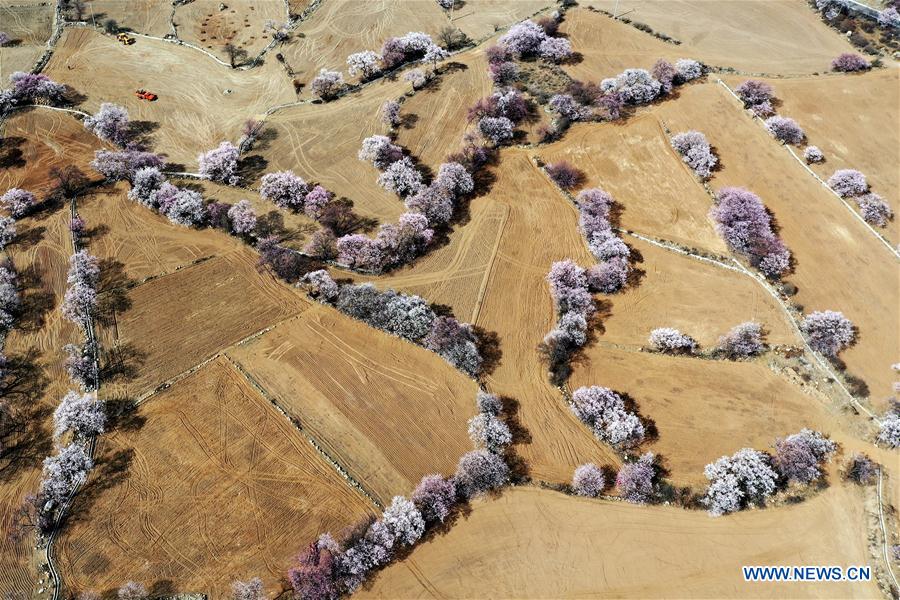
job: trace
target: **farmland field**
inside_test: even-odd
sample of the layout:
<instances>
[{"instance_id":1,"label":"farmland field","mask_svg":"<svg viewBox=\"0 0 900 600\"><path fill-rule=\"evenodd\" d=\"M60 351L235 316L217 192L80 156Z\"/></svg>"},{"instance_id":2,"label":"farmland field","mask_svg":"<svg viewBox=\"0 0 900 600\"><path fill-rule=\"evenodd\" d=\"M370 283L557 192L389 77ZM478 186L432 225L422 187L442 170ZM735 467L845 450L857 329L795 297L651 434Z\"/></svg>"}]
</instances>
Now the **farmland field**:
<instances>
[{"instance_id":1,"label":"farmland field","mask_svg":"<svg viewBox=\"0 0 900 600\"><path fill-rule=\"evenodd\" d=\"M51 0L0 0L0 597L11 600L229 600L564 598L857 598L897 600L900 550L900 246L900 30L886 0L872 14L842 0ZM862 567L859 579L749 582L741 566ZM842 199L824 183L838 169L859 169L869 186L850 178ZM794 118L802 133L752 114Z\"/></svg>"}]
</instances>

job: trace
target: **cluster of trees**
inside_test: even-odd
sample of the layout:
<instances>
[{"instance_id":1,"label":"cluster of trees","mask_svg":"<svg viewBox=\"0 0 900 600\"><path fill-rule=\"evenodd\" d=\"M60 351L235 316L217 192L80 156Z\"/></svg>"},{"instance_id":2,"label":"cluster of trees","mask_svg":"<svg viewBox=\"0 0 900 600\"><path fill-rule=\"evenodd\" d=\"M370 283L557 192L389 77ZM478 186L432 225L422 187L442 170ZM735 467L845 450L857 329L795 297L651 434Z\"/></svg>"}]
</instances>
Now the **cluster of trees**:
<instances>
[{"instance_id":1,"label":"cluster of trees","mask_svg":"<svg viewBox=\"0 0 900 600\"><path fill-rule=\"evenodd\" d=\"M829 357L834 357L842 350L850 345L855 338L855 328L852 322L840 312L828 310L813 312L803 318L800 329L807 337L809 345L812 349Z\"/></svg>"},{"instance_id":2,"label":"cluster of trees","mask_svg":"<svg viewBox=\"0 0 900 600\"><path fill-rule=\"evenodd\" d=\"M383 224L374 239L361 234L348 234L336 240L337 259L341 264L354 268L377 272L409 262L424 252L434 235L434 229L446 226L452 218L456 203L475 188L470 168L454 159L439 166L438 174L430 184L426 183L410 158L403 155L403 150L386 136L376 135L365 139L359 154L360 160L370 162L382 172L378 180L381 186L403 198L409 212L402 214L396 224Z\"/></svg>"},{"instance_id":3,"label":"cluster of trees","mask_svg":"<svg viewBox=\"0 0 900 600\"><path fill-rule=\"evenodd\" d=\"M555 116L552 126L542 131L541 135L545 141L559 136L573 121L596 120L615 120L620 118L622 109L626 105L646 104L661 96L671 93L675 85L681 84L702 76L704 68L699 62L689 59L679 59L674 65L660 58L651 71L640 69L628 69L616 77L604 79L599 85L577 81L570 83L565 92L553 95L549 101L549 109Z\"/></svg>"},{"instance_id":4,"label":"cluster of trees","mask_svg":"<svg viewBox=\"0 0 900 600\"><path fill-rule=\"evenodd\" d=\"M674 135L670 140L672 147L682 156L683 160L695 173L702 181L709 178L713 169L718 162L704 134L698 131L692 130Z\"/></svg>"},{"instance_id":5,"label":"cluster of trees","mask_svg":"<svg viewBox=\"0 0 900 600\"><path fill-rule=\"evenodd\" d=\"M600 264L594 266L587 270L586 275L589 289L609 294L621 290L626 284L630 269L628 261L630 254L629 248L613 230L610 221L610 212L614 199L600 188L592 188L581 191L575 198L579 211L579 225L591 252Z\"/></svg>"},{"instance_id":6,"label":"cluster of trees","mask_svg":"<svg viewBox=\"0 0 900 600\"><path fill-rule=\"evenodd\" d=\"M23 217L30 213L36 207L37 203L35 196L30 192L26 190L18 188L11 188L0 197L0 205L8 211L13 219L18 219Z\"/></svg>"},{"instance_id":7,"label":"cluster of trees","mask_svg":"<svg viewBox=\"0 0 900 600\"><path fill-rule=\"evenodd\" d=\"M750 448L743 448L731 456L725 456L706 466L704 472L710 483L703 501L712 516L718 516L740 510L751 504L760 505L777 490L779 485L794 482L807 485L821 476L821 464L830 459L837 446L818 432L804 429L797 433L775 441L775 456Z\"/></svg>"},{"instance_id":8,"label":"cluster of trees","mask_svg":"<svg viewBox=\"0 0 900 600\"><path fill-rule=\"evenodd\" d=\"M893 212L890 206L877 194L870 192L868 183L864 174L856 170L850 169L839 169L828 180L828 185L839 195L844 198L852 198L857 204L863 217L868 223L884 228L893 217Z\"/></svg>"},{"instance_id":9,"label":"cluster of trees","mask_svg":"<svg viewBox=\"0 0 900 600\"><path fill-rule=\"evenodd\" d=\"M856 72L870 70L871 64L864 57L856 53L843 53L831 61L831 66L832 70L842 72Z\"/></svg>"},{"instance_id":10,"label":"cluster of trees","mask_svg":"<svg viewBox=\"0 0 900 600\"><path fill-rule=\"evenodd\" d=\"M790 252L773 230L771 218L759 197L744 188L734 187L726 187L716 192L715 203L709 214L716 224L716 229L732 250L744 256L767 277L775 279L787 272L790 267Z\"/></svg>"},{"instance_id":11,"label":"cluster of trees","mask_svg":"<svg viewBox=\"0 0 900 600\"><path fill-rule=\"evenodd\" d=\"M643 441L645 432L644 427L637 415L627 409L621 396L608 388L597 386L579 387L572 395L570 405L572 412L584 423L590 427L596 438L618 448L630 448L638 445Z\"/></svg>"},{"instance_id":12,"label":"cluster of trees","mask_svg":"<svg viewBox=\"0 0 900 600\"><path fill-rule=\"evenodd\" d=\"M586 343L588 326L596 310L594 301L589 291L586 272L570 259L553 263L546 278L548 282L558 317L556 325L544 338L537 350L547 363L551 381L556 385L560 385L569 377L571 357Z\"/></svg>"},{"instance_id":13,"label":"cluster of trees","mask_svg":"<svg viewBox=\"0 0 900 600\"><path fill-rule=\"evenodd\" d=\"M9 76L9 88L0 91L0 115L18 107L29 104L44 102L54 105L65 102L66 86L55 82L44 74L16 71Z\"/></svg>"},{"instance_id":14,"label":"cluster of trees","mask_svg":"<svg viewBox=\"0 0 900 600\"><path fill-rule=\"evenodd\" d=\"M121 146L126 146L132 137L128 112L125 108L111 103L102 103L98 112L84 120L84 126L102 140Z\"/></svg>"},{"instance_id":15,"label":"cluster of trees","mask_svg":"<svg viewBox=\"0 0 900 600\"><path fill-rule=\"evenodd\" d=\"M70 258L67 279L68 287L61 305L61 311L64 317L79 326L86 333L90 330L93 315L95 315L98 301L97 296L100 279L100 272L98 259L83 249L74 253Z\"/></svg>"},{"instance_id":16,"label":"cluster of trees","mask_svg":"<svg viewBox=\"0 0 900 600\"><path fill-rule=\"evenodd\" d=\"M506 442L494 441L493 448L481 437L482 429L476 425L476 449L460 457L455 474L448 479L438 474L425 475L409 498L396 495L379 520L365 520L347 534L340 543L330 534L323 534L298 557L296 566L289 570L287 578L296 597L333 600L357 590L373 572L389 563L398 551L411 546L420 540L427 530L443 523L456 506L475 496L503 487L510 481L509 467L500 453L511 435L500 435ZM498 432L506 427L496 418L503 407L498 397L479 391L477 399L479 414L470 423L470 432L473 423L494 420L503 426L494 426Z\"/></svg>"},{"instance_id":17,"label":"cluster of trees","mask_svg":"<svg viewBox=\"0 0 900 600\"><path fill-rule=\"evenodd\" d=\"M370 283L338 285L324 269L305 274L302 282L311 296L320 302L334 306L342 312L369 325L418 344L438 354L457 368L474 378L481 372L482 360L479 350L477 336L470 325L459 322L451 316L438 316L423 298L418 296L399 293L392 290L380 291Z\"/></svg>"},{"instance_id":18,"label":"cluster of trees","mask_svg":"<svg viewBox=\"0 0 900 600\"><path fill-rule=\"evenodd\" d=\"M545 27L530 20L523 21L512 26L497 42L512 55L518 58L538 57L549 62L560 62L570 57L572 53L571 45L567 39L560 37L552 37L552 33L556 33L557 19L546 21ZM548 34L548 29L552 32Z\"/></svg>"},{"instance_id":19,"label":"cluster of trees","mask_svg":"<svg viewBox=\"0 0 900 600\"><path fill-rule=\"evenodd\" d=\"M199 172L202 177L212 181L234 185L240 181L240 177L237 175L239 151L231 142L223 141L218 147L198 155Z\"/></svg>"},{"instance_id":20,"label":"cluster of trees","mask_svg":"<svg viewBox=\"0 0 900 600\"><path fill-rule=\"evenodd\" d=\"M492 95L478 100L473 106L468 109L467 118L469 123L476 122L478 131L484 139L496 146L510 140L514 137L514 129L519 122L526 117L530 110L527 100L518 90L507 88L495 91Z\"/></svg>"},{"instance_id":21,"label":"cluster of trees","mask_svg":"<svg viewBox=\"0 0 900 600\"><path fill-rule=\"evenodd\" d=\"M749 321L737 325L724 335L719 338L715 354L731 359L738 359L745 358L759 354L765 349L764 333L760 324ZM652 330L648 340L651 348L657 351L670 354L692 354L698 349L699 345L696 340L674 328L665 327Z\"/></svg>"}]
</instances>

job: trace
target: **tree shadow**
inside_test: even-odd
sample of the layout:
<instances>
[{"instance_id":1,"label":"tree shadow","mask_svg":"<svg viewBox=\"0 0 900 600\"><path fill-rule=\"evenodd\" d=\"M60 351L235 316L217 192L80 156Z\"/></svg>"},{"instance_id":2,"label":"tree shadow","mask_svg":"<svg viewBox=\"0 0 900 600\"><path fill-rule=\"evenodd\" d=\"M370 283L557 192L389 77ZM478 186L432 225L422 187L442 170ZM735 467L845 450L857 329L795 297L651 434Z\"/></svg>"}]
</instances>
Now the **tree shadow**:
<instances>
[{"instance_id":1,"label":"tree shadow","mask_svg":"<svg viewBox=\"0 0 900 600\"><path fill-rule=\"evenodd\" d=\"M278 138L279 134L277 129L273 127L265 127L257 134L253 145L256 150L266 150L270 148L272 142Z\"/></svg>"},{"instance_id":2,"label":"tree shadow","mask_svg":"<svg viewBox=\"0 0 900 600\"><path fill-rule=\"evenodd\" d=\"M152 147L154 144L154 138L153 134L158 130L160 126L158 122L150 121L137 120L129 122L129 128L128 135L131 143L139 147L144 148Z\"/></svg>"},{"instance_id":3,"label":"tree shadow","mask_svg":"<svg viewBox=\"0 0 900 600\"><path fill-rule=\"evenodd\" d=\"M254 154L242 158L238 161L237 172L239 177L245 181L255 181L267 169L268 161L262 155Z\"/></svg>"},{"instance_id":4,"label":"tree shadow","mask_svg":"<svg viewBox=\"0 0 900 600\"><path fill-rule=\"evenodd\" d=\"M128 288L132 282L125 273L123 263L114 259L104 259L99 262L100 273L99 297L97 315L98 321L102 324L108 326L115 324L115 315L126 311L133 305L128 295Z\"/></svg>"},{"instance_id":5,"label":"tree shadow","mask_svg":"<svg viewBox=\"0 0 900 600\"><path fill-rule=\"evenodd\" d=\"M130 343L116 343L111 347L102 349L100 369L100 380L109 382L126 381L136 378L139 374L140 368L146 360L147 354Z\"/></svg>"},{"instance_id":6,"label":"tree shadow","mask_svg":"<svg viewBox=\"0 0 900 600\"><path fill-rule=\"evenodd\" d=\"M60 530L64 530L71 525L87 521L92 515L94 506L107 490L113 489L126 481L136 452L133 448L107 449L101 456L95 458L95 463L86 485L80 490L70 508L64 516L60 524Z\"/></svg>"},{"instance_id":7,"label":"tree shadow","mask_svg":"<svg viewBox=\"0 0 900 600\"><path fill-rule=\"evenodd\" d=\"M490 374L502 363L502 350L500 341L500 337L497 332L489 331L477 325L473 325L472 329L476 336L478 351L482 358L481 371L481 376L485 376Z\"/></svg>"},{"instance_id":8,"label":"tree shadow","mask_svg":"<svg viewBox=\"0 0 900 600\"><path fill-rule=\"evenodd\" d=\"M418 123L419 119L418 115L410 113L406 113L401 116L400 126L408 130L415 128L416 124Z\"/></svg>"},{"instance_id":9,"label":"tree shadow","mask_svg":"<svg viewBox=\"0 0 900 600\"><path fill-rule=\"evenodd\" d=\"M50 382L43 367L38 361L40 355L32 348L26 354L10 356L7 363L6 374L0 382L0 395L5 401L9 409L9 416L0 423L0 484L16 479L26 469L38 466L44 458L52 452L52 438L44 427L51 411L49 404L40 402Z\"/></svg>"},{"instance_id":10,"label":"tree shadow","mask_svg":"<svg viewBox=\"0 0 900 600\"><path fill-rule=\"evenodd\" d=\"M9 169L25 167L27 163L24 159L24 151L20 148L25 142L27 138L16 136L0 138L0 169Z\"/></svg>"},{"instance_id":11,"label":"tree shadow","mask_svg":"<svg viewBox=\"0 0 900 600\"><path fill-rule=\"evenodd\" d=\"M20 307L16 327L26 332L32 332L37 331L43 327L46 321L46 315L56 306L56 296L52 289L46 288L40 274L34 265L30 265L17 272L17 282L20 294Z\"/></svg>"}]
</instances>

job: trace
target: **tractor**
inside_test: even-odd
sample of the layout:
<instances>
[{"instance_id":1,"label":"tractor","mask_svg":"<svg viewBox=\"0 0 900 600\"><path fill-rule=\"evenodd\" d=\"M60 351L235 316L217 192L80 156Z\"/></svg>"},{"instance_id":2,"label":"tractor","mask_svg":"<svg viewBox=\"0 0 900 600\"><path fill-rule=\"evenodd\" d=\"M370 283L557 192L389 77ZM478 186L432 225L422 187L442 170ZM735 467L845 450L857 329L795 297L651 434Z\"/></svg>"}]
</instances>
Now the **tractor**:
<instances>
[{"instance_id":1,"label":"tractor","mask_svg":"<svg viewBox=\"0 0 900 600\"><path fill-rule=\"evenodd\" d=\"M140 99L148 101L154 101L158 98L157 94L147 91L141 88L134 92L136 96Z\"/></svg>"},{"instance_id":2,"label":"tractor","mask_svg":"<svg viewBox=\"0 0 900 600\"><path fill-rule=\"evenodd\" d=\"M131 45L135 43L135 39L133 37L129 36L125 33L119 33L116 38L120 42L125 45Z\"/></svg>"}]
</instances>

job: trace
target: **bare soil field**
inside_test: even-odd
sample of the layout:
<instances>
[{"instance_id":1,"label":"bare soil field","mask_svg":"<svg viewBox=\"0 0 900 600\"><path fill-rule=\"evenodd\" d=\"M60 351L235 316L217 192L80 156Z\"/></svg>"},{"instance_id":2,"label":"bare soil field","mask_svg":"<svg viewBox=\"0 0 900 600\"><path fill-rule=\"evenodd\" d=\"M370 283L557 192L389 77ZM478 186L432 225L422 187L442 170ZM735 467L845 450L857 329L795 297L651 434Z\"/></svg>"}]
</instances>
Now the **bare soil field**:
<instances>
[{"instance_id":1,"label":"bare soil field","mask_svg":"<svg viewBox=\"0 0 900 600\"><path fill-rule=\"evenodd\" d=\"M704 466L724 455L729 455L746 446L771 451L775 438L795 433L805 427L828 433L837 429L821 398L804 393L800 388L771 371L767 364L772 358L767 356L751 362L715 361L612 348L601 343L586 348L584 361L575 366L570 387L601 385L627 395L636 403L640 415L652 421L658 431L658 439L642 445L642 451L650 451L661 456L673 484L691 486L700 492L708 482L703 473Z\"/></svg>"},{"instance_id":2,"label":"bare soil field","mask_svg":"<svg viewBox=\"0 0 900 600\"><path fill-rule=\"evenodd\" d=\"M822 179L827 180L835 170L848 168L857 169L865 174L873 190L884 198L891 206L895 214L900 213L900 177L897 167L900 162L900 131L888 124L897 122L900 117L900 83L897 69L887 68L860 75L822 78L805 78L785 80L769 80L781 104L778 108L779 114L794 117L805 131L808 144L817 145L827 157L825 162L810 166ZM900 238L900 219L895 218L886 229L879 229L896 245ZM732 89L744 80L732 76L724 79Z\"/></svg>"},{"instance_id":3,"label":"bare soil field","mask_svg":"<svg viewBox=\"0 0 900 600\"><path fill-rule=\"evenodd\" d=\"M222 141L229 140L237 144L241 126L246 120L274 105L293 101L295 96L290 82L275 61L248 71L235 71L217 63L196 50L161 41L141 38L133 45L124 46L112 37L85 29L66 29L51 60L44 72L54 80L69 84L88 98L80 106L88 112L96 112L101 102L113 102L127 108L132 121L146 121L159 126L151 134L156 151L166 154L171 162L182 163L190 170L196 169L196 158L199 153L215 147ZM158 93L159 99L154 102L140 101L133 93L139 87Z\"/></svg>"},{"instance_id":4,"label":"bare soil field","mask_svg":"<svg viewBox=\"0 0 900 600\"><path fill-rule=\"evenodd\" d=\"M236 361L297 420L308 434L385 506L395 494L409 495L423 475L436 472L451 475L460 456L472 448L466 433L466 421L475 414L476 384L435 354L373 329L325 307L317 306L261 336L227 351Z\"/></svg>"},{"instance_id":5,"label":"bare soil field","mask_svg":"<svg viewBox=\"0 0 900 600\"><path fill-rule=\"evenodd\" d=\"M699 125L719 154L722 167L711 180L712 189L733 185L746 187L757 194L773 214L782 238L796 261L795 270L785 278L800 290L793 300L804 307L804 313L820 310L841 310L858 328L857 343L840 354L849 373L863 380L876 407L881 406L894 378L890 366L900 352L900 341L894 333L900 330L900 315L896 309L900 300L900 284L896 276L896 259L834 196L813 178L760 126L741 111L740 105L722 86L692 86L684 89L678 104L662 104L656 109L675 131Z\"/></svg>"},{"instance_id":6,"label":"bare soil field","mask_svg":"<svg viewBox=\"0 0 900 600\"><path fill-rule=\"evenodd\" d=\"M357 156L363 140L372 135L386 133L386 127L381 123L380 108L386 100L394 100L409 89L409 84L400 80L383 80L371 84L362 91L332 103L303 105L278 111L266 121L266 130L273 139L257 152L268 162L267 172L289 169L310 182L319 183L340 197L345 197L353 201L355 212L363 216L373 218L380 222L393 222L406 210L400 197L381 189L377 183L379 172L375 167L359 160Z\"/></svg>"},{"instance_id":7,"label":"bare soil field","mask_svg":"<svg viewBox=\"0 0 900 600\"><path fill-rule=\"evenodd\" d=\"M5 345L5 355L22 366L16 368L16 384L4 390L4 399L26 418L26 427L0 458L0 554L0 593L4 596L36 592L38 574L31 564L32 540L28 537L20 541L11 540L7 535L15 511L21 504L25 496L35 490L40 478L41 460L52 451L52 432L51 415L60 398L68 389L68 378L63 369L63 345L78 340L78 332L72 324L62 318L57 308L66 289L66 274L71 247L67 210L60 210L19 220L20 240L8 247L7 251L18 271L23 309L17 327L10 332Z\"/></svg>"},{"instance_id":8,"label":"bare soil field","mask_svg":"<svg viewBox=\"0 0 900 600\"><path fill-rule=\"evenodd\" d=\"M88 166L96 150L104 148L103 144L94 136L70 113L43 108L34 108L16 112L7 119L1 128L3 138L0 142L0 158L3 167L0 171L0 189L4 191L11 187L20 187L28 190L43 200L54 184L50 172L54 168L63 168L71 165L77 167L90 179L96 181L102 178Z\"/></svg>"},{"instance_id":9,"label":"bare soil field","mask_svg":"<svg viewBox=\"0 0 900 600\"><path fill-rule=\"evenodd\" d=\"M562 140L538 149L536 153L546 164L566 159L585 174L584 187L599 187L610 193L621 207L619 226L642 233L674 241L683 245L722 254L726 252L726 247L715 231L708 214L712 201L688 166L683 163L671 147L663 126L652 111L644 111L621 123L587 123L574 125ZM702 127L702 120L692 126Z\"/></svg>"},{"instance_id":10,"label":"bare soil field","mask_svg":"<svg viewBox=\"0 0 900 600\"><path fill-rule=\"evenodd\" d=\"M700 511L686 511L671 507L641 507L625 503L583 499L535 488L513 488L497 498L477 502L471 514L447 533L417 547L409 558L386 569L359 596L365 598L480 598L488 588L495 597L562 598L606 597L627 598L670 597L676 588L678 596L688 598L782 598L880 598L880 592L874 583L756 583L749 589L741 574L741 565L795 563L799 557L804 564L862 565L868 563L862 495L858 489L834 486L802 504L749 512L713 520Z\"/></svg>"},{"instance_id":11,"label":"bare soil field","mask_svg":"<svg viewBox=\"0 0 900 600\"><path fill-rule=\"evenodd\" d=\"M713 65L733 68L751 73L804 74L829 71L831 59L843 52L855 51L852 45L824 24L814 10L802 2L787 0L773 0L765 2L711 2L700 0L620 0L617 13L633 21L647 24L656 31L680 40L683 44L671 47L685 56ZM590 5L612 13L616 4L615 0L591 0ZM612 20L604 15L597 15L598 19ZM611 42L607 36L604 46ZM650 37L636 30L637 34Z\"/></svg>"},{"instance_id":12,"label":"bare soil field","mask_svg":"<svg viewBox=\"0 0 900 600\"><path fill-rule=\"evenodd\" d=\"M125 305L112 318L111 332L118 345L126 350L133 375L125 383L126 393L134 397L151 390L164 381L181 373L249 335L275 323L305 310L310 304L299 292L295 292L275 281L271 275L256 272L255 255L248 251L236 251L227 255L219 256L141 285L129 291Z\"/></svg>"},{"instance_id":13,"label":"bare soil field","mask_svg":"<svg viewBox=\"0 0 900 600\"><path fill-rule=\"evenodd\" d=\"M118 286L174 271L197 260L225 254L242 249L243 243L236 239L211 230L197 231L173 224L165 217L127 198L127 185L119 184L82 197L78 202L78 211L88 224L86 244L89 251L101 260L107 287Z\"/></svg>"},{"instance_id":14,"label":"bare soil field","mask_svg":"<svg viewBox=\"0 0 900 600\"><path fill-rule=\"evenodd\" d=\"M638 284L614 295L602 296L603 311L601 341L632 345L646 345L649 332L656 327L674 327L694 337L703 348L710 349L716 345L719 338L740 322L753 321L760 323L766 331L768 344L800 345L801 341L795 333L785 312L761 285L748 276L666 250L626 235L625 241L633 250L633 266L642 272Z\"/></svg>"},{"instance_id":15,"label":"bare soil field","mask_svg":"<svg viewBox=\"0 0 900 600\"><path fill-rule=\"evenodd\" d=\"M52 33L54 13L52 3L48 2L39 3L16 0L12 2L5 2L0 5L0 30L6 32L13 42L0 48L0 79L5 87L8 76L15 71L31 71L34 65L45 49L46 44Z\"/></svg>"},{"instance_id":16,"label":"bare soil field","mask_svg":"<svg viewBox=\"0 0 900 600\"><path fill-rule=\"evenodd\" d=\"M127 579L140 581L156 593L201 591L219 599L228 596L232 579L261 576L268 590L275 587L297 553L324 529L340 530L374 511L371 504L343 480L303 436L222 357L140 407L115 432L103 438L97 450L98 466L75 505L57 549L68 594L91 589L102 592L114 589Z\"/></svg>"},{"instance_id":17,"label":"bare soil field","mask_svg":"<svg viewBox=\"0 0 900 600\"><path fill-rule=\"evenodd\" d=\"M175 9L174 20L178 25L179 37L186 41L205 48L224 61L229 62L229 56L223 47L229 42L245 54L246 58L253 59L271 40L271 31L265 31L266 21L271 20L280 25L288 21L284 3L270 0L238 0L229 2L224 9L220 10L221 1L217 0L195 0Z\"/></svg>"},{"instance_id":18,"label":"bare soil field","mask_svg":"<svg viewBox=\"0 0 900 600\"><path fill-rule=\"evenodd\" d=\"M91 0L88 5L87 20L91 20L91 10L93 10L93 18L97 23L104 22L108 19L114 20L120 28L148 35L162 37L168 34L172 33L171 20L173 9L172 3L165 0L134 0L124 3L120 0Z\"/></svg>"}]
</instances>

